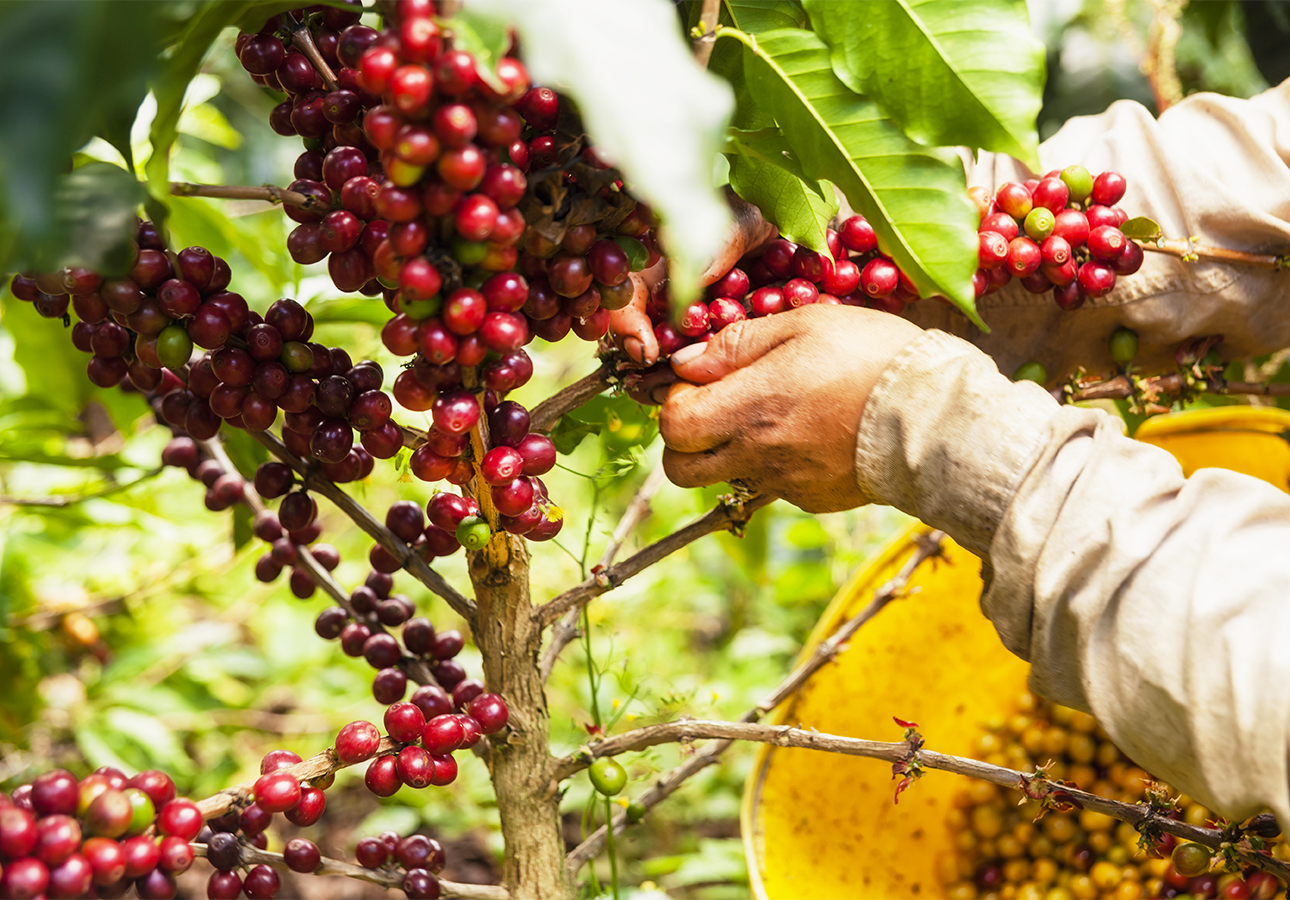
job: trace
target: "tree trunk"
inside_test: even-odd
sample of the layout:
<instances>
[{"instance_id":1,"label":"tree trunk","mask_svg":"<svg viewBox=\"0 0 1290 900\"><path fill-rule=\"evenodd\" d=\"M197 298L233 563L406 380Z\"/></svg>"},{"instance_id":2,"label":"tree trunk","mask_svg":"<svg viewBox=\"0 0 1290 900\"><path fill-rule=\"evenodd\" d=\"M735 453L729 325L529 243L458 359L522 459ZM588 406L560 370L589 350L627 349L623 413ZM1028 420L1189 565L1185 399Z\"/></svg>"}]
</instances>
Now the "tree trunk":
<instances>
[{"instance_id":1,"label":"tree trunk","mask_svg":"<svg viewBox=\"0 0 1290 900\"><path fill-rule=\"evenodd\" d=\"M565 869L565 845L560 831L559 798L549 794L549 716L538 664L541 632L531 617L528 556L521 541L499 531L487 547L472 556L470 570L478 607L474 637L482 655L487 688L504 696L509 707L508 742L493 744L490 765L505 845L503 881L513 898L562 900L572 895Z\"/></svg>"}]
</instances>

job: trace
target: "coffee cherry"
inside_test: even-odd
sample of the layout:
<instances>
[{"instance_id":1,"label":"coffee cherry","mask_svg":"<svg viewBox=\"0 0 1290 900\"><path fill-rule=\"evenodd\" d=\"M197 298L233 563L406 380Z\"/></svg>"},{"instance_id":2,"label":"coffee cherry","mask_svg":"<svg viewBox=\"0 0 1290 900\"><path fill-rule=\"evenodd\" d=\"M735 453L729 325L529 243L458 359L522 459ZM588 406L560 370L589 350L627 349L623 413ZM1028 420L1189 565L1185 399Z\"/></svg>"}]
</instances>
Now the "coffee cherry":
<instances>
[{"instance_id":1,"label":"coffee cherry","mask_svg":"<svg viewBox=\"0 0 1290 900\"><path fill-rule=\"evenodd\" d=\"M1023 185L1009 182L1000 186L996 193L996 202L1000 210L1018 221L1024 220L1034 206L1031 191Z\"/></svg>"},{"instance_id":2,"label":"coffee cherry","mask_svg":"<svg viewBox=\"0 0 1290 900\"><path fill-rule=\"evenodd\" d=\"M335 751L340 762L351 765L370 758L375 753L380 741L380 734L374 725L365 721L356 721L342 728L336 739Z\"/></svg>"},{"instance_id":3,"label":"coffee cherry","mask_svg":"<svg viewBox=\"0 0 1290 900\"><path fill-rule=\"evenodd\" d=\"M1107 171L1100 174L1094 179L1089 197L1091 203L1108 207L1113 206L1123 198L1127 187L1127 182L1120 174L1112 171Z\"/></svg>"},{"instance_id":4,"label":"coffee cherry","mask_svg":"<svg viewBox=\"0 0 1290 900\"><path fill-rule=\"evenodd\" d=\"M81 855L87 860L91 869L91 879L94 885L105 886L121 880L125 876L126 862L125 854L119 842L105 838L95 837L85 841L80 850Z\"/></svg>"},{"instance_id":5,"label":"coffee cherry","mask_svg":"<svg viewBox=\"0 0 1290 900\"><path fill-rule=\"evenodd\" d=\"M400 648L395 638L387 633L378 632L371 635L364 643L363 652L364 657L373 668L382 669L390 667L398 663L402 656Z\"/></svg>"},{"instance_id":6,"label":"coffee cherry","mask_svg":"<svg viewBox=\"0 0 1290 900\"><path fill-rule=\"evenodd\" d=\"M1070 198L1070 190L1064 181L1057 177L1044 177L1031 193L1035 208L1046 208L1055 215L1065 208Z\"/></svg>"},{"instance_id":7,"label":"coffee cherry","mask_svg":"<svg viewBox=\"0 0 1290 900\"><path fill-rule=\"evenodd\" d=\"M82 838L82 830L77 821L69 815L59 813L43 816L36 822L36 840L33 855L48 866L53 867L60 865L77 850Z\"/></svg>"},{"instance_id":8,"label":"coffee cherry","mask_svg":"<svg viewBox=\"0 0 1290 900\"><path fill-rule=\"evenodd\" d=\"M465 391L450 391L439 395L432 407L432 417L436 426L450 433L462 434L470 430L479 421L479 403L473 395Z\"/></svg>"},{"instance_id":9,"label":"coffee cherry","mask_svg":"<svg viewBox=\"0 0 1290 900\"><path fill-rule=\"evenodd\" d=\"M1110 264L1118 276L1132 275L1141 268L1145 255L1142 247L1132 240L1126 240L1123 253Z\"/></svg>"},{"instance_id":10,"label":"coffee cherry","mask_svg":"<svg viewBox=\"0 0 1290 900\"><path fill-rule=\"evenodd\" d=\"M1047 373L1043 366L1037 362L1031 361L1021 365L1014 373L1013 378L1014 382L1027 381L1032 381L1042 386L1047 380Z\"/></svg>"},{"instance_id":11,"label":"coffee cherry","mask_svg":"<svg viewBox=\"0 0 1290 900\"><path fill-rule=\"evenodd\" d=\"M108 789L99 794L88 806L85 816L85 824L88 831L94 835L113 838L123 835L129 827L133 816L133 807L123 791Z\"/></svg>"},{"instance_id":12,"label":"coffee cherry","mask_svg":"<svg viewBox=\"0 0 1290 900\"><path fill-rule=\"evenodd\" d=\"M1116 278L1114 270L1107 263L1097 260L1091 260L1080 266L1078 274L1078 282L1080 289L1085 296L1092 297L1099 297L1108 293L1114 286Z\"/></svg>"},{"instance_id":13,"label":"coffee cherry","mask_svg":"<svg viewBox=\"0 0 1290 900\"><path fill-rule=\"evenodd\" d=\"M292 808L285 812L284 817L293 824L300 827L306 827L316 823L322 816L326 807L326 798L323 790L313 787L302 787L299 802Z\"/></svg>"},{"instance_id":14,"label":"coffee cherry","mask_svg":"<svg viewBox=\"0 0 1290 900\"><path fill-rule=\"evenodd\" d=\"M621 792L627 783L627 774L623 767L615 760L609 756L595 760L589 768L589 777L594 788L604 796L613 796Z\"/></svg>"},{"instance_id":15,"label":"coffee cherry","mask_svg":"<svg viewBox=\"0 0 1290 900\"><path fill-rule=\"evenodd\" d=\"M875 298L885 297L897 288L899 281L899 271L895 265L887 260L879 258L867 263L861 273L860 285L862 290L868 297Z\"/></svg>"},{"instance_id":16,"label":"coffee cherry","mask_svg":"<svg viewBox=\"0 0 1290 900\"><path fill-rule=\"evenodd\" d=\"M1109 349L1112 359L1120 365L1127 365L1137 355L1138 347L1138 335L1134 330L1121 326L1114 331L1109 340Z\"/></svg>"},{"instance_id":17,"label":"coffee cherry","mask_svg":"<svg viewBox=\"0 0 1290 900\"><path fill-rule=\"evenodd\" d=\"M301 791L299 780L289 773L275 771L260 777L254 784L253 793L257 804L270 813L283 812L294 807L300 801Z\"/></svg>"},{"instance_id":18,"label":"coffee cherry","mask_svg":"<svg viewBox=\"0 0 1290 900\"><path fill-rule=\"evenodd\" d=\"M291 870L300 873L313 873L321 863L321 854L317 845L307 839L295 838L287 843L283 852L284 861Z\"/></svg>"},{"instance_id":19,"label":"coffee cherry","mask_svg":"<svg viewBox=\"0 0 1290 900\"><path fill-rule=\"evenodd\" d=\"M160 855L159 864L160 868L169 873L176 875L186 871L192 864L195 855L186 840L172 835L162 839L159 847Z\"/></svg>"},{"instance_id":20,"label":"coffee cherry","mask_svg":"<svg viewBox=\"0 0 1290 900\"><path fill-rule=\"evenodd\" d=\"M1014 277L1023 278L1037 271L1042 261L1040 249L1033 241L1025 237L1016 237L1009 244L1009 253L1007 265L1008 272Z\"/></svg>"},{"instance_id":21,"label":"coffee cherry","mask_svg":"<svg viewBox=\"0 0 1290 900\"><path fill-rule=\"evenodd\" d=\"M0 853L11 858L20 858L30 854L35 845L37 837L35 816L27 810L16 807L0 807Z\"/></svg>"},{"instance_id":22,"label":"coffee cherry","mask_svg":"<svg viewBox=\"0 0 1290 900\"><path fill-rule=\"evenodd\" d=\"M1055 225L1055 218L1051 210L1041 206L1036 206L1026 217L1024 223L1024 229L1027 235L1034 241L1042 241L1051 234Z\"/></svg>"},{"instance_id":23,"label":"coffee cherry","mask_svg":"<svg viewBox=\"0 0 1290 900\"><path fill-rule=\"evenodd\" d=\"M980 231L979 236L979 243L978 256L979 264L982 268L990 269L1003 264L1007 261L1009 244L1007 240L999 233L991 231Z\"/></svg>"},{"instance_id":24,"label":"coffee cherry","mask_svg":"<svg viewBox=\"0 0 1290 900\"><path fill-rule=\"evenodd\" d=\"M377 759L370 764L365 775L364 782L369 791L379 797L385 797L392 796L402 786L402 782L397 771L396 757L390 754Z\"/></svg>"},{"instance_id":25,"label":"coffee cherry","mask_svg":"<svg viewBox=\"0 0 1290 900\"><path fill-rule=\"evenodd\" d=\"M1060 178L1065 183L1069 190L1071 201L1082 202L1089 196L1093 189L1093 178L1085 167L1078 165L1071 165L1061 171Z\"/></svg>"},{"instance_id":26,"label":"coffee cherry","mask_svg":"<svg viewBox=\"0 0 1290 900\"><path fill-rule=\"evenodd\" d=\"M1088 238L1088 247L1090 254L1094 257L1111 263L1124 253L1127 241L1123 234L1118 228L1106 225L1093 228Z\"/></svg>"},{"instance_id":27,"label":"coffee cherry","mask_svg":"<svg viewBox=\"0 0 1290 900\"><path fill-rule=\"evenodd\" d=\"M493 734L505 727L509 717L509 712L506 704L501 696L493 693L482 693L472 699L467 703L466 710L470 717L478 722L481 731L485 734Z\"/></svg>"},{"instance_id":28,"label":"coffee cherry","mask_svg":"<svg viewBox=\"0 0 1290 900\"><path fill-rule=\"evenodd\" d=\"M255 865L246 875L243 881L243 890L248 900L273 900L278 894L280 887L280 880L276 871L266 865Z\"/></svg>"},{"instance_id":29,"label":"coffee cherry","mask_svg":"<svg viewBox=\"0 0 1290 900\"><path fill-rule=\"evenodd\" d=\"M414 542L424 529L424 517L419 504L411 501L396 501L388 510L385 519L386 527L401 539L408 543Z\"/></svg>"}]
</instances>

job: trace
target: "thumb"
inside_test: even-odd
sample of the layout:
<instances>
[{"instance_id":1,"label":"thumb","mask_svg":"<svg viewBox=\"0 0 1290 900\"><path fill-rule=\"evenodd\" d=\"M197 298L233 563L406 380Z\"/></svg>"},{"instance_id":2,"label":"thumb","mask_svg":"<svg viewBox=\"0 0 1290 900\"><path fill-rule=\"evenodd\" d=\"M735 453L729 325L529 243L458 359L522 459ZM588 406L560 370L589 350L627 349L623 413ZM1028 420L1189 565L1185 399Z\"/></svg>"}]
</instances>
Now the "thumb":
<instances>
[{"instance_id":1,"label":"thumb","mask_svg":"<svg viewBox=\"0 0 1290 900\"><path fill-rule=\"evenodd\" d=\"M671 359L673 370L681 379L700 385L713 383L739 369L746 367L795 336L803 325L802 317L788 312L778 315L732 323L724 328L706 343L689 345L673 353Z\"/></svg>"}]
</instances>

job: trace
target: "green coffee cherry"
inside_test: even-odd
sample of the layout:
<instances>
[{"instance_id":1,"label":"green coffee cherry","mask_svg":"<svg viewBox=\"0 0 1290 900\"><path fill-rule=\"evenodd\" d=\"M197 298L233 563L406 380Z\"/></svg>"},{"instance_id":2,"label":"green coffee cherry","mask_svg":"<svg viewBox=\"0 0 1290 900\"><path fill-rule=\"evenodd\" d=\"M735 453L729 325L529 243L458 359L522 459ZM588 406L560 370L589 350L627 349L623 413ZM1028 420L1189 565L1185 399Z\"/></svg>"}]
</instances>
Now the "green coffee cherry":
<instances>
[{"instance_id":1,"label":"green coffee cherry","mask_svg":"<svg viewBox=\"0 0 1290 900\"><path fill-rule=\"evenodd\" d=\"M470 550L478 550L486 546L492 535L490 527L484 519L474 516L469 516L462 519L456 529L456 538L463 546Z\"/></svg>"},{"instance_id":2,"label":"green coffee cherry","mask_svg":"<svg viewBox=\"0 0 1290 900\"><path fill-rule=\"evenodd\" d=\"M642 242L632 237L621 235L613 239L626 254L628 258L631 271L635 272L640 271L644 268L649 258L649 252Z\"/></svg>"},{"instance_id":3,"label":"green coffee cherry","mask_svg":"<svg viewBox=\"0 0 1290 900\"><path fill-rule=\"evenodd\" d=\"M1043 207L1035 207L1026 216L1024 222L1024 230L1031 239L1037 242L1042 241L1052 234L1055 226L1055 217L1051 211Z\"/></svg>"},{"instance_id":4,"label":"green coffee cherry","mask_svg":"<svg viewBox=\"0 0 1290 900\"><path fill-rule=\"evenodd\" d=\"M476 266L484 259L488 251L488 245L484 242L471 242L458 235L452 240L452 253L457 262L464 266Z\"/></svg>"},{"instance_id":5,"label":"green coffee cherry","mask_svg":"<svg viewBox=\"0 0 1290 900\"><path fill-rule=\"evenodd\" d=\"M1134 330L1121 326L1111 335L1109 342L1110 355L1115 362L1121 365L1126 365L1135 357L1138 351L1138 335Z\"/></svg>"},{"instance_id":6,"label":"green coffee cherry","mask_svg":"<svg viewBox=\"0 0 1290 900\"><path fill-rule=\"evenodd\" d=\"M1014 373L1013 378L1014 382L1027 381L1032 381L1042 386L1047 382L1047 374L1045 368L1039 363L1035 361L1030 361L1021 365Z\"/></svg>"},{"instance_id":7,"label":"green coffee cherry","mask_svg":"<svg viewBox=\"0 0 1290 900\"><path fill-rule=\"evenodd\" d=\"M125 834L131 836L141 834L152 825L156 813L154 803L148 794L137 788L126 788L124 792L132 807L132 817Z\"/></svg>"},{"instance_id":8,"label":"green coffee cherry","mask_svg":"<svg viewBox=\"0 0 1290 900\"><path fill-rule=\"evenodd\" d=\"M646 815L646 809L643 803L638 800L634 800L626 807L626 815L629 821L633 823L639 822Z\"/></svg>"},{"instance_id":9,"label":"green coffee cherry","mask_svg":"<svg viewBox=\"0 0 1290 900\"><path fill-rule=\"evenodd\" d=\"M1087 169L1079 165L1071 165L1062 170L1060 177L1069 189L1071 201L1081 202L1091 194L1093 186L1093 178Z\"/></svg>"},{"instance_id":10,"label":"green coffee cherry","mask_svg":"<svg viewBox=\"0 0 1290 900\"><path fill-rule=\"evenodd\" d=\"M156 351L158 359L162 365L173 370L177 370L183 367L189 360L193 347L193 343L186 330L182 325L173 324L163 329L156 339Z\"/></svg>"},{"instance_id":11,"label":"green coffee cherry","mask_svg":"<svg viewBox=\"0 0 1290 900\"><path fill-rule=\"evenodd\" d=\"M438 314L442 310L443 302L441 295L437 294L424 300L409 301L400 297L399 307L409 318L419 321Z\"/></svg>"},{"instance_id":12,"label":"green coffee cherry","mask_svg":"<svg viewBox=\"0 0 1290 900\"><path fill-rule=\"evenodd\" d=\"M622 791L627 781L627 774L624 768L615 760L611 758L602 758L597 760L590 766L589 775L593 787L601 794L607 796L613 796Z\"/></svg>"},{"instance_id":13,"label":"green coffee cherry","mask_svg":"<svg viewBox=\"0 0 1290 900\"><path fill-rule=\"evenodd\" d=\"M313 366L314 362L312 349L305 343L297 341L289 341L284 344L280 360L287 370L293 373L300 373L309 371Z\"/></svg>"}]
</instances>

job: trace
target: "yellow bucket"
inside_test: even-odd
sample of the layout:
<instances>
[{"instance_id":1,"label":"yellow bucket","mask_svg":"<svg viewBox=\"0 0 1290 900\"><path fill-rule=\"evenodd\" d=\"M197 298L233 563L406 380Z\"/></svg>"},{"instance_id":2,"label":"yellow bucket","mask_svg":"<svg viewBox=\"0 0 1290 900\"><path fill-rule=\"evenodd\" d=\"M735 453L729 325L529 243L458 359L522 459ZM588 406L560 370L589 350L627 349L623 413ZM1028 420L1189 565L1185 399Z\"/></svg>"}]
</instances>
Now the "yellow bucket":
<instances>
[{"instance_id":1,"label":"yellow bucket","mask_svg":"<svg viewBox=\"0 0 1290 900\"><path fill-rule=\"evenodd\" d=\"M945 885L936 877L935 859L952 851L952 837L945 821L951 798L969 779L949 773L929 772L895 804L890 766L879 761L762 744L745 790L740 820L752 892L758 899L944 897ZM897 601L853 636L850 646L777 711L774 722L876 740L899 740L904 730L891 717L915 721L932 750L970 756L984 722L1007 713L1025 687L1029 666L1003 649L991 624L979 612L980 560L948 540L944 559L922 564L910 580L911 596ZM1164 415L1145 422L1136 437L1173 452L1188 475L1201 467L1222 467L1254 475L1290 492L1290 413L1275 408L1227 407ZM846 584L827 609L803 648L802 659L866 603L915 551L914 536L929 529L917 523L898 536Z\"/></svg>"}]
</instances>

